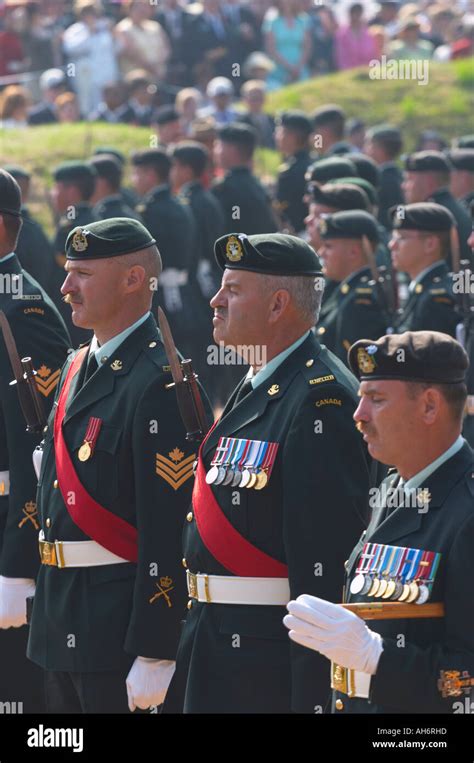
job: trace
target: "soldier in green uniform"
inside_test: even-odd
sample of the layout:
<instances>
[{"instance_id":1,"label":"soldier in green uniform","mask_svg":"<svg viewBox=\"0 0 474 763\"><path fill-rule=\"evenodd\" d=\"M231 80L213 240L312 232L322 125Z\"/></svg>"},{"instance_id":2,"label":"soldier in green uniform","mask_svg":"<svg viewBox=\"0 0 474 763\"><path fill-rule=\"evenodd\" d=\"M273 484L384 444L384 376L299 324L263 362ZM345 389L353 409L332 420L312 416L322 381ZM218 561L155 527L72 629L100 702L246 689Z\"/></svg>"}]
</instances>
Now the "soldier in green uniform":
<instances>
[{"instance_id":1,"label":"soldier in green uniform","mask_svg":"<svg viewBox=\"0 0 474 763\"><path fill-rule=\"evenodd\" d=\"M105 154L114 156L120 164L124 173L125 171L127 161L124 153L119 150L114 146L100 146L95 148L93 156L98 156L102 154ZM135 191L129 187L122 186L120 192L126 205L134 209L139 202L139 198Z\"/></svg>"},{"instance_id":2,"label":"soldier in green uniform","mask_svg":"<svg viewBox=\"0 0 474 763\"><path fill-rule=\"evenodd\" d=\"M453 196L449 189L450 177L452 166L447 156L440 151L421 151L408 156L405 162L405 170L403 188L406 203L433 202L441 205L447 208L455 219L458 231L461 258L471 261L471 253L467 243L471 227L471 222L468 213L461 203ZM451 270L453 265L449 257L448 266Z\"/></svg>"},{"instance_id":3,"label":"soldier in green uniform","mask_svg":"<svg viewBox=\"0 0 474 763\"><path fill-rule=\"evenodd\" d=\"M346 210L362 209L368 211L370 206L368 196L362 188L349 184L332 185L328 183L321 186L313 182L309 184L307 197L309 204L309 213L305 220L306 229L310 244L317 252L322 244L318 225L321 215ZM330 311L334 300L330 298L334 295L338 282L325 277L325 287L319 316L319 320L323 321L326 313Z\"/></svg>"},{"instance_id":4,"label":"soldier in green uniform","mask_svg":"<svg viewBox=\"0 0 474 763\"><path fill-rule=\"evenodd\" d=\"M404 203L404 197L402 188L403 176L396 160L402 150L403 144L401 133L398 128L387 124L380 124L368 131L364 148L366 154L372 158L379 166L381 175L380 179L378 220L386 228L390 228L391 222L389 211L392 207Z\"/></svg>"},{"instance_id":5,"label":"soldier in green uniform","mask_svg":"<svg viewBox=\"0 0 474 763\"><path fill-rule=\"evenodd\" d=\"M325 307L324 315L318 322L316 333L319 339L342 361L346 361L348 349L355 340L369 335L380 336L386 332L388 317L384 312L384 306L379 304L363 242L363 237L374 252L378 239L376 219L366 211L356 210L354 211L343 211L321 217L318 224L321 243L318 253L323 263L324 276L339 283Z\"/></svg>"},{"instance_id":6,"label":"soldier in green uniform","mask_svg":"<svg viewBox=\"0 0 474 763\"><path fill-rule=\"evenodd\" d=\"M15 386L9 385L14 375L2 334L0 334L0 704L11 707L7 712L44 713L43 680L42 672L25 658L28 630L26 623L26 598L35 595L35 580L39 565L37 545L40 526L36 500L36 479L31 455L40 438L28 433ZM41 287L21 266L15 251L22 224L20 188L13 177L4 170L0 170L0 274L1 278L0 309L5 313L15 340L20 358L30 355L37 373L36 382L45 413L49 413L60 374L70 343L66 328L56 309Z\"/></svg>"},{"instance_id":7,"label":"soldier in green uniform","mask_svg":"<svg viewBox=\"0 0 474 763\"><path fill-rule=\"evenodd\" d=\"M66 242L67 277L62 289L71 306L74 323L94 330L93 340L70 357L61 374L53 413L48 420L38 490L38 507L42 532L40 543L41 564L31 622L28 657L46 670L46 699L49 712L119 713L161 704L172 674L180 625L185 603L185 578L180 559L181 529L190 496L196 447L186 440L160 335L150 310L152 298L149 281L160 276L161 263L155 240L140 222L123 218L114 218L73 229Z\"/></svg>"},{"instance_id":8,"label":"soldier in green uniform","mask_svg":"<svg viewBox=\"0 0 474 763\"><path fill-rule=\"evenodd\" d=\"M324 712L329 686L327 669L300 648L290 649L282 623L286 600L309 586L312 593L325 590L329 599L339 595L343 561L364 518L361 512L370 483L370 462L352 420L356 401L353 375L328 350L320 345L312 332L320 302L322 274L316 253L303 240L284 234L246 236L235 233L216 241L216 259L224 271L221 288L213 299L215 341L247 349L252 368L233 393L217 423L202 446L197 467L192 509L187 517L183 552L188 570L189 610L179 647L177 668L165 705L165 711L243 713Z\"/></svg>"},{"instance_id":9,"label":"soldier in green uniform","mask_svg":"<svg viewBox=\"0 0 474 763\"><path fill-rule=\"evenodd\" d=\"M156 240L162 260L163 269L158 287L154 294L154 308L160 303L167 313L174 337L181 350L188 356L193 352L194 344L190 328L193 324L193 301L189 281L189 274L193 256L196 233L194 220L186 200L181 201L173 197L170 185L171 159L164 149L157 148L140 151L132 154L132 181L135 189L142 198L136 209L143 219L144 223Z\"/></svg>"},{"instance_id":10,"label":"soldier in green uniform","mask_svg":"<svg viewBox=\"0 0 474 763\"><path fill-rule=\"evenodd\" d=\"M201 144L193 141L181 142L174 148L171 154L172 165L170 175L171 185L179 200L187 206L193 215L196 233L192 249L192 255L189 273L189 282L193 297L194 313L192 323L188 328L193 337L193 347L191 351L194 367L204 384L213 404L224 404L232 389L225 390L226 384L222 374L217 374L216 369L208 364L208 348L213 344L212 331L212 312L208 301L216 292L220 282L220 272L213 256L214 241L224 233L224 215L219 203L213 194L204 187L203 181L209 166L209 151Z\"/></svg>"},{"instance_id":11,"label":"soldier in green uniform","mask_svg":"<svg viewBox=\"0 0 474 763\"><path fill-rule=\"evenodd\" d=\"M15 252L23 268L47 291L51 288L51 279L54 267L54 252L52 244L41 225L32 215L27 204L30 187L31 175L24 167L5 165L4 169L14 177L20 187L22 198L22 204L21 213L23 221Z\"/></svg>"},{"instance_id":12,"label":"soldier in green uniform","mask_svg":"<svg viewBox=\"0 0 474 763\"><path fill-rule=\"evenodd\" d=\"M108 219L114 217L127 217L137 220L141 219L137 212L128 205L123 197L121 188L123 172L123 166L114 155L100 154L90 158L89 164L97 174L94 193L90 200L93 207L93 214L97 220Z\"/></svg>"},{"instance_id":13,"label":"soldier in green uniform","mask_svg":"<svg viewBox=\"0 0 474 763\"><path fill-rule=\"evenodd\" d=\"M378 490L371 492L372 519L346 562L345 598L338 599L350 604L375 603L380 609L397 607L402 610L388 619L364 620L341 606L306 594L289 603L285 621L292 641L328 657L334 690L333 713L459 713L472 706L474 665L474 604L470 589L474 571L474 453L461 435L462 417L466 399L465 375L468 363L466 353L454 339L443 333L422 331L385 336L375 341L366 338L354 344L349 352L350 365L360 380L360 403L354 417L373 457L394 467Z\"/></svg>"},{"instance_id":14,"label":"soldier in green uniform","mask_svg":"<svg viewBox=\"0 0 474 763\"><path fill-rule=\"evenodd\" d=\"M216 165L224 174L213 183L211 190L219 202L224 213L224 231L246 232L248 235L276 231L278 227L267 192L252 172L252 163L257 141L256 131L246 124L232 123L220 129L214 148L214 160Z\"/></svg>"},{"instance_id":15,"label":"soldier in green uniform","mask_svg":"<svg viewBox=\"0 0 474 763\"><path fill-rule=\"evenodd\" d=\"M49 292L68 328L74 348L90 338L90 333L75 325L71 319L70 308L61 300L61 287L65 279L64 266L66 261L65 252L65 243L70 232L76 225L85 225L97 219L94 215L90 201L94 192L96 176L95 170L85 162L73 161L63 163L55 168L53 172L54 184L52 190L52 200L56 211L60 216L53 243L55 254L55 266L53 270Z\"/></svg>"},{"instance_id":16,"label":"soldier in green uniform","mask_svg":"<svg viewBox=\"0 0 474 763\"><path fill-rule=\"evenodd\" d=\"M456 310L456 301L453 291L453 281L447 265L450 251L450 232L455 223L453 216L446 208L438 204L426 203L409 204L392 210L393 230L390 246L394 268L399 272L407 273L411 280L408 288L409 294L406 304L399 311L396 321L396 332L428 330L443 332L455 337L460 318Z\"/></svg>"},{"instance_id":17,"label":"soldier in green uniform","mask_svg":"<svg viewBox=\"0 0 474 763\"><path fill-rule=\"evenodd\" d=\"M357 177L358 173L355 165L348 156L332 156L323 159L319 159L311 164L308 168L305 176L308 183L317 183L321 185L329 182L338 178L353 177Z\"/></svg>"},{"instance_id":18,"label":"soldier in green uniform","mask_svg":"<svg viewBox=\"0 0 474 763\"><path fill-rule=\"evenodd\" d=\"M344 111L336 104L328 104L318 108L312 115L313 127L315 135L315 149L321 151L322 157L339 156L345 156L353 152L354 148L349 142L344 139L345 133L345 121L346 119Z\"/></svg>"},{"instance_id":19,"label":"soldier in green uniform","mask_svg":"<svg viewBox=\"0 0 474 763\"><path fill-rule=\"evenodd\" d=\"M448 155L452 166L450 185L450 190L453 196L470 212L470 205L474 198L474 148L466 148L462 149L458 148L450 151Z\"/></svg>"},{"instance_id":20,"label":"soldier in green uniform","mask_svg":"<svg viewBox=\"0 0 474 763\"><path fill-rule=\"evenodd\" d=\"M312 161L309 149L309 139L313 129L311 121L302 111L293 110L284 112L278 116L276 123L275 138L277 149L283 154L284 162L278 169L276 192L276 201L279 217L291 233L300 233L304 228L304 220L307 214L308 210L303 198L305 194L306 186L305 174Z\"/></svg>"}]
</instances>

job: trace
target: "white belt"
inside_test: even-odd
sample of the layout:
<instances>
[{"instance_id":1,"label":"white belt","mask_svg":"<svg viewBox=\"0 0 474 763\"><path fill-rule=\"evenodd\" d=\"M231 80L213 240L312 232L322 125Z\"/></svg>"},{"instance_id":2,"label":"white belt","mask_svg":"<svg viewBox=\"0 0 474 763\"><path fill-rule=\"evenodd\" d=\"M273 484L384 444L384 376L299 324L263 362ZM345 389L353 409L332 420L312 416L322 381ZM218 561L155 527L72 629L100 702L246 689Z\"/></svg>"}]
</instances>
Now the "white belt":
<instances>
[{"instance_id":1,"label":"white belt","mask_svg":"<svg viewBox=\"0 0 474 763\"><path fill-rule=\"evenodd\" d=\"M41 564L62 568L67 567L89 567L124 563L128 563L129 560L124 559L109 551L95 541L72 542L56 541L53 542L45 541L43 530L39 535L39 545Z\"/></svg>"},{"instance_id":2,"label":"white belt","mask_svg":"<svg viewBox=\"0 0 474 763\"><path fill-rule=\"evenodd\" d=\"M371 675L363 672L345 668L335 663L331 662L331 688L338 691L346 694L350 697L365 698L366 700L369 696Z\"/></svg>"},{"instance_id":3,"label":"white belt","mask_svg":"<svg viewBox=\"0 0 474 763\"><path fill-rule=\"evenodd\" d=\"M246 577L194 574L187 570L187 582L189 596L201 602L223 604L257 605L264 606L285 606L290 599L289 579L283 578Z\"/></svg>"},{"instance_id":4,"label":"white belt","mask_svg":"<svg viewBox=\"0 0 474 763\"><path fill-rule=\"evenodd\" d=\"M5 496L9 495L10 489L10 475L9 471L0 471L0 496Z\"/></svg>"}]
</instances>

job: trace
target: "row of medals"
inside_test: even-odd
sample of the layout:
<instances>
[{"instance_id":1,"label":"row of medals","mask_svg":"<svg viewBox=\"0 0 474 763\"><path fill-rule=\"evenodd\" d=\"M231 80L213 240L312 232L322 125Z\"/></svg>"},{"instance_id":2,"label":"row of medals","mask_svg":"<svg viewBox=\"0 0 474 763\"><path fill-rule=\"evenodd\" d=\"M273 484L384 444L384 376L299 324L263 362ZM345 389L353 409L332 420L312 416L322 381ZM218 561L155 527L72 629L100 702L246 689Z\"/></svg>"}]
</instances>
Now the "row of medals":
<instances>
[{"instance_id":1,"label":"row of medals","mask_svg":"<svg viewBox=\"0 0 474 763\"><path fill-rule=\"evenodd\" d=\"M350 586L350 592L355 595L358 594L376 598L380 598L388 600L422 604L426 602L430 595L430 590L427 584L415 580L408 583L403 583L397 580L390 580L383 578L375 578L369 574L358 573L353 579Z\"/></svg>"},{"instance_id":2,"label":"row of medals","mask_svg":"<svg viewBox=\"0 0 474 763\"><path fill-rule=\"evenodd\" d=\"M246 468L242 470L226 468L222 466L215 465L211 467L206 476L206 480L207 484L218 485L227 485L232 487L247 488L253 488L257 490L264 488L268 481L268 475L265 470L256 471L252 471Z\"/></svg>"}]
</instances>

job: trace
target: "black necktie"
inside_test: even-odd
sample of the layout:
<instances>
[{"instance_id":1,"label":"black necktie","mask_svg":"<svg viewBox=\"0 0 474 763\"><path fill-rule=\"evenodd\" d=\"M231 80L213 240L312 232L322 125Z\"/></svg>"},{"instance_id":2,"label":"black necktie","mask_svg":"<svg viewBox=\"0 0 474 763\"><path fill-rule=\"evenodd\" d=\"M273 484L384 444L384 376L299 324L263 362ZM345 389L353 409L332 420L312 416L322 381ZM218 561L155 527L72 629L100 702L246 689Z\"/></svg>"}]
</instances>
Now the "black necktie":
<instances>
[{"instance_id":1,"label":"black necktie","mask_svg":"<svg viewBox=\"0 0 474 763\"><path fill-rule=\"evenodd\" d=\"M251 383L251 379L249 378L244 381L244 382L238 392L236 397L234 401L233 408L245 397L251 392L253 388Z\"/></svg>"},{"instance_id":2,"label":"black necktie","mask_svg":"<svg viewBox=\"0 0 474 763\"><path fill-rule=\"evenodd\" d=\"M95 372L98 368L98 364L96 358L95 353L90 353L87 362L86 370L83 382L83 387L89 379Z\"/></svg>"}]
</instances>

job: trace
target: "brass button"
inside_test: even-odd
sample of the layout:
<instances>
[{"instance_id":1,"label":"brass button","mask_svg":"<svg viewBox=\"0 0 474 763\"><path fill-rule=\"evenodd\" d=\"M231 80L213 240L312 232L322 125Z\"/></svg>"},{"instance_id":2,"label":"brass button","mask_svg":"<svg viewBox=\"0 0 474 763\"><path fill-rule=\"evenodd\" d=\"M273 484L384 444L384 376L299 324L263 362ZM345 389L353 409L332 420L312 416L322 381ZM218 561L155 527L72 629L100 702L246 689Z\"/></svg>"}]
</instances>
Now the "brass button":
<instances>
[{"instance_id":1,"label":"brass button","mask_svg":"<svg viewBox=\"0 0 474 763\"><path fill-rule=\"evenodd\" d=\"M321 335L325 333L326 329L325 327L319 327L318 330L318 334Z\"/></svg>"},{"instance_id":2,"label":"brass button","mask_svg":"<svg viewBox=\"0 0 474 763\"><path fill-rule=\"evenodd\" d=\"M307 367L311 367L314 363L314 359L310 359L306 361L306 365Z\"/></svg>"},{"instance_id":3,"label":"brass button","mask_svg":"<svg viewBox=\"0 0 474 763\"><path fill-rule=\"evenodd\" d=\"M45 523L47 528L50 528L51 526L51 519L49 518L47 518Z\"/></svg>"},{"instance_id":4,"label":"brass button","mask_svg":"<svg viewBox=\"0 0 474 763\"><path fill-rule=\"evenodd\" d=\"M344 709L344 705L342 700L341 699L337 699L335 703L335 706L337 710L342 710Z\"/></svg>"},{"instance_id":5,"label":"brass button","mask_svg":"<svg viewBox=\"0 0 474 763\"><path fill-rule=\"evenodd\" d=\"M193 604L192 600L189 600L187 603L187 609L189 610L191 609Z\"/></svg>"},{"instance_id":6,"label":"brass button","mask_svg":"<svg viewBox=\"0 0 474 763\"><path fill-rule=\"evenodd\" d=\"M183 558L182 561L182 566L185 568L187 568L187 562L185 558Z\"/></svg>"},{"instance_id":7,"label":"brass button","mask_svg":"<svg viewBox=\"0 0 474 763\"><path fill-rule=\"evenodd\" d=\"M192 522L193 520L193 513L191 512L189 512L186 517L186 519L188 522Z\"/></svg>"},{"instance_id":8,"label":"brass button","mask_svg":"<svg viewBox=\"0 0 474 763\"><path fill-rule=\"evenodd\" d=\"M53 488L56 489L58 488L58 480L56 480L58 479L54 480L53 484Z\"/></svg>"},{"instance_id":9,"label":"brass button","mask_svg":"<svg viewBox=\"0 0 474 763\"><path fill-rule=\"evenodd\" d=\"M149 343L149 347L152 348L156 347L157 346L157 342L155 341L153 341Z\"/></svg>"}]
</instances>

